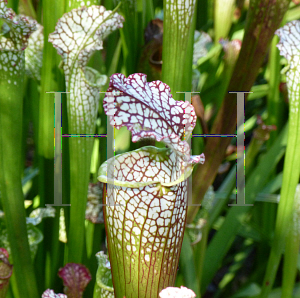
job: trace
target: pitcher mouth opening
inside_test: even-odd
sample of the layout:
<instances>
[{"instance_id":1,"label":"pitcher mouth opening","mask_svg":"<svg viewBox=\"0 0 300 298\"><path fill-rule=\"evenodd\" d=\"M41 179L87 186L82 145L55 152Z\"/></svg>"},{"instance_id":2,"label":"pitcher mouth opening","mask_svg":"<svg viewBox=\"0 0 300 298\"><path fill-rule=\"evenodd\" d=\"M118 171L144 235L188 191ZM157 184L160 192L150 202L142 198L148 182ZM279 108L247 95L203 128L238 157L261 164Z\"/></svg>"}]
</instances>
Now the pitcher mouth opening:
<instances>
[{"instance_id":1,"label":"pitcher mouth opening","mask_svg":"<svg viewBox=\"0 0 300 298\"><path fill-rule=\"evenodd\" d=\"M158 148L151 146L146 146L136 150L118 155L103 163L99 170L98 180L104 183L112 184L118 186L133 188L138 188L153 184L170 187L179 183L187 179L192 174L192 165L188 167L183 171L181 162L173 151L168 148Z\"/></svg>"}]
</instances>

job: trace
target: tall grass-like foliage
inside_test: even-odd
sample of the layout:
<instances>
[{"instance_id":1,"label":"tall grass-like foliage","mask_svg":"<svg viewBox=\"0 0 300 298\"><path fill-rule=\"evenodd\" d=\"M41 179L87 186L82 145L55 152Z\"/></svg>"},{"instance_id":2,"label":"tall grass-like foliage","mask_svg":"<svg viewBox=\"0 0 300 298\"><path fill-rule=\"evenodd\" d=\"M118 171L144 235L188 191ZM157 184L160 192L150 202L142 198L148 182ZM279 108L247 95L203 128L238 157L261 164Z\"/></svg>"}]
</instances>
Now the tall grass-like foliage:
<instances>
[{"instance_id":1,"label":"tall grass-like foliage","mask_svg":"<svg viewBox=\"0 0 300 298\"><path fill-rule=\"evenodd\" d=\"M42 0L0 0L0 297L12 298L59 297L118 297L162 297L187 293L191 297L296 297L300 296L299 237L299 133L299 37L300 1L280 0L219 1L205 0L148 0L82 0L58 1ZM67 92L62 98L62 148L55 148L57 153L62 152L62 205L48 207L55 202L53 129L54 117L53 92ZM242 171L245 166L245 206L234 206L236 198L236 171ZM230 92L253 92L245 94L245 124L237 127L237 95ZM244 150L237 148L236 139L222 135L245 135ZM192 204L186 205L187 196Z\"/></svg>"},{"instance_id":2,"label":"tall grass-like foliage","mask_svg":"<svg viewBox=\"0 0 300 298\"><path fill-rule=\"evenodd\" d=\"M300 113L300 42L300 21L294 21L287 24L282 28L278 29L275 33L281 38L278 47L281 54L287 59L288 63L286 75L287 85L289 97L289 123L288 140L286 152L281 193L281 199L279 205L274 238L271 252L265 277L261 297L267 297L273 284L281 256L286 248L285 258L285 262L291 265L285 267L284 276L284 282L282 293L283 297L291 297L293 288L291 287L295 278L295 269L292 269L293 264L289 262L290 254L297 253L299 247L298 234L295 229L290 230L294 220L298 221L299 211L297 210L299 205L299 195L296 191L297 184L299 183L300 171ZM295 238L296 244L294 250L289 250L289 238Z\"/></svg>"},{"instance_id":3,"label":"tall grass-like foliage","mask_svg":"<svg viewBox=\"0 0 300 298\"><path fill-rule=\"evenodd\" d=\"M24 279L24 283L18 284L18 291L20 298L23 293L26 297L37 296L37 289L32 261L30 255L25 220L24 199L22 191L21 179L22 161L22 148L21 144L22 136L22 119L23 95L25 76L25 55L24 50L27 46L28 39L30 35L36 28L36 22L23 16L17 16L14 11L6 7L6 0L0 1L0 18L4 20L3 28L8 32L7 36L1 36L0 43L0 65L1 69L0 80L0 123L1 127L0 142L0 171L1 201L6 217L6 222L13 260L16 264L14 270L17 279Z\"/></svg>"},{"instance_id":4,"label":"tall grass-like foliage","mask_svg":"<svg viewBox=\"0 0 300 298\"><path fill-rule=\"evenodd\" d=\"M91 135L95 132L95 128L99 97L99 91L106 81L106 76L102 76L96 71L86 65L93 52L102 49L102 40L112 31L122 26L123 18L116 13L107 10L102 6L93 6L88 9L84 8L76 9L66 14L59 20L54 33L50 34L49 40L54 46L62 57L66 83L66 89L69 93L67 98L69 133L76 135L84 134ZM82 138L70 138L70 201L72 205L70 219L70 225L69 260L75 262L81 262L84 244L84 222L90 164L93 142L92 138L80 139ZM78 222L82 223L79 229Z\"/></svg>"}]
</instances>

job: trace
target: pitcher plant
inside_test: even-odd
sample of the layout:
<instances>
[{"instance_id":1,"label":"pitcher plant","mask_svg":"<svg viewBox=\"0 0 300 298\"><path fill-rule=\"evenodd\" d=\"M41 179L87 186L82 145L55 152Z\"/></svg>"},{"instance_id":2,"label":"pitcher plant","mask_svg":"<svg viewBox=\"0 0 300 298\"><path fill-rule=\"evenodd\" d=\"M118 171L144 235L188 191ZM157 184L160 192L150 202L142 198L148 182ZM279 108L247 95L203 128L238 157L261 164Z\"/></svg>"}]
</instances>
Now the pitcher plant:
<instances>
[{"instance_id":1,"label":"pitcher plant","mask_svg":"<svg viewBox=\"0 0 300 298\"><path fill-rule=\"evenodd\" d=\"M204 163L204 155L191 156L188 141L196 122L196 117L193 106L189 102L177 101L173 99L169 86L160 81L147 82L144 73L131 74L127 79L123 74L115 74L111 76L109 88L103 103L105 112L110 118L110 124L118 129L125 125L132 134L132 141L136 142L145 138L161 141L166 144L168 148L159 148L148 146L129 152L118 155L108 160L100 167L98 180L107 184L106 195L104 201L106 205L104 212L109 255L113 277L113 284L116 297L158 297L160 291L165 288L174 285L182 243L186 219L188 186L188 178L191 174L195 164Z\"/></svg>"}]
</instances>

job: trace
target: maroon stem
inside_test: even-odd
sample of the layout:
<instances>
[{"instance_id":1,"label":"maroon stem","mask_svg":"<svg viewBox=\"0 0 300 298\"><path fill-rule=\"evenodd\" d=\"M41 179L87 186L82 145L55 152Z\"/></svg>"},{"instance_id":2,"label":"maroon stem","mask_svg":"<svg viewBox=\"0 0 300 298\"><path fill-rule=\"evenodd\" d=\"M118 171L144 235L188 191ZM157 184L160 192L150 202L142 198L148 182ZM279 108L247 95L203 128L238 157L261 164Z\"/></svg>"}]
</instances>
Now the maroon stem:
<instances>
[{"instance_id":1,"label":"maroon stem","mask_svg":"<svg viewBox=\"0 0 300 298\"><path fill-rule=\"evenodd\" d=\"M236 113L237 108L236 104L237 98L236 94L230 94L229 91L250 91L259 71L259 69L264 59L274 35L275 30L279 27L285 13L289 6L290 0L252 0L250 3L244 37L240 54L232 75L224 100L215 120L210 134L233 134L236 128ZM200 204L208 188L213 182L217 173L218 168L223 160L227 148L232 138L212 137L214 138L208 138L204 153L206 161L204 165L198 167L193 178L193 204ZM187 223L192 222L199 208L191 205L188 210ZM247 94L245 94L245 102L247 98Z\"/></svg>"}]
</instances>

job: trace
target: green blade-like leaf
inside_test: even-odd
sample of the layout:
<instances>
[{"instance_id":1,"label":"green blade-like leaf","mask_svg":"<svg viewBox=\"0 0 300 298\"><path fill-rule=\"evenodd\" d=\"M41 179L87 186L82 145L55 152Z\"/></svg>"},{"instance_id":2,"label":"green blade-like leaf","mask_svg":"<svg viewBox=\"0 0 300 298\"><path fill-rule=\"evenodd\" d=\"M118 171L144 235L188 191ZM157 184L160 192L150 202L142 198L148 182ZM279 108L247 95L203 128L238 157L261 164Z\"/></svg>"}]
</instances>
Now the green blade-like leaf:
<instances>
[{"instance_id":1,"label":"green blade-like leaf","mask_svg":"<svg viewBox=\"0 0 300 298\"><path fill-rule=\"evenodd\" d=\"M273 285L281 257L285 247L286 239L290 226L293 215L294 201L296 187L299 181L300 155L300 81L300 21L294 21L287 24L283 27L277 30L276 34L280 37L280 41L278 45L280 52L287 60L289 64L288 69L286 73L289 98L289 125L288 140L285 158L283 176L282 187L280 197L281 197L278 209L276 223L275 234L262 289L261 297L268 297Z\"/></svg>"},{"instance_id":2,"label":"green blade-like leaf","mask_svg":"<svg viewBox=\"0 0 300 298\"><path fill-rule=\"evenodd\" d=\"M98 113L99 90L105 83L106 76L101 75L95 70L86 66L91 55L97 50L102 50L103 39L114 30L121 27L124 20L121 16L114 12L108 11L102 6L92 6L88 8L84 7L79 9L75 9L63 15L57 24L55 32L49 35L49 39L62 57L64 71L66 82L66 89L69 93L67 97L68 120L69 130L69 134L93 134L95 130L97 111ZM84 225L91 157L93 145L93 138L73 138L69 138L70 150L70 196L71 208L69 236L69 262L81 263L84 245Z\"/></svg>"}]
</instances>

